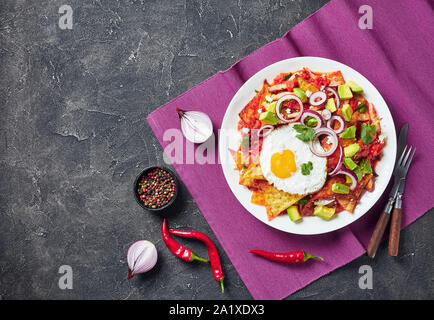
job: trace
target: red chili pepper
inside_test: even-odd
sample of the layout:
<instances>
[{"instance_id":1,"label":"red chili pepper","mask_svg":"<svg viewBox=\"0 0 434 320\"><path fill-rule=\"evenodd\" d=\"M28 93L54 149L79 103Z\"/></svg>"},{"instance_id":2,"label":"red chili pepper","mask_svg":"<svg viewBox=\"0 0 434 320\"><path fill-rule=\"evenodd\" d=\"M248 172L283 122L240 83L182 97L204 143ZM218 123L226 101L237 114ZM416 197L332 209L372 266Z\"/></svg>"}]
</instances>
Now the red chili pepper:
<instances>
[{"instance_id":1,"label":"red chili pepper","mask_svg":"<svg viewBox=\"0 0 434 320\"><path fill-rule=\"evenodd\" d=\"M285 253L277 253L260 250L249 250L249 252L263 257L270 260L279 262L292 263L303 263L312 258L316 258L321 260L325 260L322 257L316 256L311 255L303 251L297 251Z\"/></svg>"},{"instance_id":2,"label":"red chili pepper","mask_svg":"<svg viewBox=\"0 0 434 320\"><path fill-rule=\"evenodd\" d=\"M220 282L223 294L224 290L224 283L223 285L224 276L221 265L221 263L218 252L216 247L209 237L203 233L198 231L185 231L181 230L169 229L170 233L175 235L187 238L192 238L197 239L203 242L206 246L208 250L209 257L212 270L214 277L216 281Z\"/></svg>"},{"instance_id":3,"label":"red chili pepper","mask_svg":"<svg viewBox=\"0 0 434 320\"><path fill-rule=\"evenodd\" d=\"M162 238L166 245L173 254L179 258L180 258L188 262L190 262L194 260L197 260L205 262L209 262L209 261L199 257L193 253L193 252L177 242L171 237L168 231L167 223L167 219L164 219L162 227Z\"/></svg>"}]
</instances>

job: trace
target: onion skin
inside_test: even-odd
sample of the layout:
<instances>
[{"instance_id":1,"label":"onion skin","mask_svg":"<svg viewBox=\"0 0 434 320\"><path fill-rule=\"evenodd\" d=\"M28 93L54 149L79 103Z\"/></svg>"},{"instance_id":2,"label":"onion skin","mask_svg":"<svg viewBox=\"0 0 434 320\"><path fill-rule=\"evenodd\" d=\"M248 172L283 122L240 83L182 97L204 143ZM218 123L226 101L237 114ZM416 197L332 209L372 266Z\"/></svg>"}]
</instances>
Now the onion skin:
<instances>
[{"instance_id":1,"label":"onion skin","mask_svg":"<svg viewBox=\"0 0 434 320\"><path fill-rule=\"evenodd\" d=\"M280 120L285 123L290 123L297 122L298 120L301 116L303 112L303 103L300 98L294 95L290 94L289 94L282 97L277 101L275 110L276 114L279 119ZM285 119L281 113L280 108L281 104L285 101L287 101L288 100L295 100L298 102L300 109L291 120Z\"/></svg>"},{"instance_id":2,"label":"onion skin","mask_svg":"<svg viewBox=\"0 0 434 320\"><path fill-rule=\"evenodd\" d=\"M128 273L127 278L128 280L136 274L144 273L152 269L155 265L157 261L158 257L157 251L155 245L149 241L145 240L141 240L133 243L129 248L127 252Z\"/></svg>"},{"instance_id":3,"label":"onion skin","mask_svg":"<svg viewBox=\"0 0 434 320\"><path fill-rule=\"evenodd\" d=\"M300 119L300 122L305 125L304 121L309 115L317 120L317 125L312 129L317 129L321 127L323 123L322 117L315 111L307 109L307 110L304 111Z\"/></svg>"},{"instance_id":4,"label":"onion skin","mask_svg":"<svg viewBox=\"0 0 434 320\"><path fill-rule=\"evenodd\" d=\"M342 146L339 146L340 151L340 155L338 163L336 166L329 174L331 176L335 175L342 167L344 156L344 154Z\"/></svg>"},{"instance_id":5,"label":"onion skin","mask_svg":"<svg viewBox=\"0 0 434 320\"><path fill-rule=\"evenodd\" d=\"M345 128L345 121L343 117L337 114L335 114L328 120L326 125L327 127L328 128L332 130L337 134L339 134L343 132ZM340 124L340 125L339 129L335 130L331 127L333 120L337 120Z\"/></svg>"},{"instance_id":6,"label":"onion skin","mask_svg":"<svg viewBox=\"0 0 434 320\"><path fill-rule=\"evenodd\" d=\"M327 157L334 153L336 150L339 144L339 142L338 138L336 134L332 129L323 127L316 130L316 136L314 140L313 141L309 141L309 147L312 153L317 156L320 157ZM319 152L316 150L314 145L316 141L318 141L320 135L323 135L321 134L325 134L331 137L332 141L332 146L328 151L324 151L323 153Z\"/></svg>"},{"instance_id":7,"label":"onion skin","mask_svg":"<svg viewBox=\"0 0 434 320\"><path fill-rule=\"evenodd\" d=\"M264 125L258 129L257 132L257 136L260 137L265 137L271 133L272 130L273 132L274 127L271 125ZM264 131L265 129L265 133Z\"/></svg>"},{"instance_id":8,"label":"onion skin","mask_svg":"<svg viewBox=\"0 0 434 320\"><path fill-rule=\"evenodd\" d=\"M313 106L318 106L325 102L327 98L327 96L325 92L321 91L316 91L318 92L314 92L309 98L309 103ZM315 100L318 98L320 98L320 100L318 101Z\"/></svg>"},{"instance_id":9,"label":"onion skin","mask_svg":"<svg viewBox=\"0 0 434 320\"><path fill-rule=\"evenodd\" d=\"M336 101L336 108L339 108L340 106L340 99L337 92L333 88L329 87L327 87L324 89L331 92L335 95Z\"/></svg>"},{"instance_id":10,"label":"onion skin","mask_svg":"<svg viewBox=\"0 0 434 320\"><path fill-rule=\"evenodd\" d=\"M354 190L357 187L358 183L358 179L356 175L353 171L350 170L345 168L341 168L339 171L332 175L334 176L339 174L343 174L348 176L350 177L352 181L352 186L351 184L350 190Z\"/></svg>"},{"instance_id":11,"label":"onion skin","mask_svg":"<svg viewBox=\"0 0 434 320\"><path fill-rule=\"evenodd\" d=\"M213 126L211 120L208 115L200 111L186 111L176 108L176 110L181 121L181 129L185 138L190 141L194 143L202 143L208 140L212 136L213 132Z\"/></svg>"}]
</instances>

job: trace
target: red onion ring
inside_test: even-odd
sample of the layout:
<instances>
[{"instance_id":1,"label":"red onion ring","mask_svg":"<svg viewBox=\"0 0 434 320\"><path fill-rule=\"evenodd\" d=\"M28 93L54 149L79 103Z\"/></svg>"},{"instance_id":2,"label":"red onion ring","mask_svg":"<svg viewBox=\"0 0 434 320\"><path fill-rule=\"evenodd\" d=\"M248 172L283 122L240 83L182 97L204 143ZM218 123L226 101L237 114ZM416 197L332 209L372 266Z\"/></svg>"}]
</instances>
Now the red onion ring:
<instances>
[{"instance_id":1,"label":"red onion ring","mask_svg":"<svg viewBox=\"0 0 434 320\"><path fill-rule=\"evenodd\" d=\"M332 115L331 111L327 109L323 109L321 113L321 117L322 116L325 121L326 119L326 121L330 119Z\"/></svg>"},{"instance_id":2,"label":"red onion ring","mask_svg":"<svg viewBox=\"0 0 434 320\"><path fill-rule=\"evenodd\" d=\"M320 105L326 101L327 97L326 93L322 91L317 91L313 93L312 94L309 98L309 102L312 106L316 106ZM316 99L320 98L319 99L319 100Z\"/></svg>"},{"instance_id":3,"label":"red onion ring","mask_svg":"<svg viewBox=\"0 0 434 320\"><path fill-rule=\"evenodd\" d=\"M342 146L339 146L340 150L340 155L338 163L336 166L329 174L331 176L335 175L342 167L344 156L344 154Z\"/></svg>"},{"instance_id":4,"label":"red onion ring","mask_svg":"<svg viewBox=\"0 0 434 320\"><path fill-rule=\"evenodd\" d=\"M327 128L331 129L332 130L337 134L338 134L344 131L345 127L345 121L343 117L339 115L335 114L327 121ZM337 129L336 130L331 127L333 120L337 120L340 124L340 127Z\"/></svg>"},{"instance_id":5,"label":"red onion ring","mask_svg":"<svg viewBox=\"0 0 434 320\"><path fill-rule=\"evenodd\" d=\"M312 110L308 110L308 109L304 111L300 119L300 121L301 123L306 125L304 122L306 118L310 116L311 117L315 118L317 121L317 125L312 129L317 129L321 127L322 125L322 119L318 113Z\"/></svg>"},{"instance_id":6,"label":"red onion ring","mask_svg":"<svg viewBox=\"0 0 434 320\"><path fill-rule=\"evenodd\" d=\"M333 88L329 87L327 87L324 89L333 93L336 99L336 108L339 108L340 104L340 99L337 92Z\"/></svg>"},{"instance_id":7,"label":"red onion ring","mask_svg":"<svg viewBox=\"0 0 434 320\"><path fill-rule=\"evenodd\" d=\"M302 114L303 110L303 103L300 98L294 95L289 94L282 97L277 101L276 106L276 114L278 118L282 121L286 123L290 123L298 121L298 120ZM289 116L293 118L294 119L289 120L284 118L282 114L281 115L280 107L283 102L289 100L295 100L298 102L300 109L301 110L296 113L294 113Z\"/></svg>"},{"instance_id":8,"label":"red onion ring","mask_svg":"<svg viewBox=\"0 0 434 320\"><path fill-rule=\"evenodd\" d=\"M257 131L257 136L260 137L265 137L273 131L274 127L271 125L262 125ZM265 130L267 131L264 131Z\"/></svg>"},{"instance_id":9,"label":"red onion ring","mask_svg":"<svg viewBox=\"0 0 434 320\"><path fill-rule=\"evenodd\" d=\"M316 129L316 136L314 140L313 141L309 141L309 147L312 153L320 157L325 157L329 156L335 152L338 146L339 141L337 136L335 132L331 129L323 127ZM318 140L320 135L322 135L325 134L329 136L332 140L332 146L328 151L318 152L315 148L314 143Z\"/></svg>"},{"instance_id":10,"label":"red onion ring","mask_svg":"<svg viewBox=\"0 0 434 320\"><path fill-rule=\"evenodd\" d=\"M346 175L350 177L352 181L352 185L350 186L350 190L354 190L358 184L358 179L356 175L353 171L350 170L345 168L342 168L342 169L335 173L334 175L342 174Z\"/></svg>"}]
</instances>

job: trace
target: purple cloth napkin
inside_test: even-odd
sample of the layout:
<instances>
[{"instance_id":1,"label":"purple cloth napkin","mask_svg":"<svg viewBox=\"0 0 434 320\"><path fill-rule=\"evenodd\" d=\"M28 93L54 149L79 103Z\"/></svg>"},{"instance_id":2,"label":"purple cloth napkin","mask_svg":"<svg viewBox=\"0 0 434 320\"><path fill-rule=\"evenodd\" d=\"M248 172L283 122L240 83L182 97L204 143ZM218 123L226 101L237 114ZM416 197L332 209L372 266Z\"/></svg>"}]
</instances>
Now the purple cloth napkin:
<instances>
[{"instance_id":1,"label":"purple cloth napkin","mask_svg":"<svg viewBox=\"0 0 434 320\"><path fill-rule=\"evenodd\" d=\"M354 1L334 0L293 28L280 39L266 45L235 64L230 69L218 73L151 113L147 119L161 145L165 147L171 142L163 140L163 134L168 128L180 128L176 107L203 111L209 115L216 130L220 128L223 116L232 97L245 81L259 70L277 61L298 56L316 56L334 59L350 66L368 78L382 94L388 104L398 130L405 122L409 122L408 143L418 148L408 175L403 204L403 228L433 207L434 162L431 152L434 148L432 107L434 103L432 55L434 51L434 41L433 4L431 0L410 1L412 0ZM289 234L270 228L246 212L229 189L219 165L180 164L175 163L174 167L188 189L254 299L281 299L313 281L363 254L381 210L385 203L386 194L370 212L349 227L328 234L315 236L301 236ZM256 247L272 251L288 251L302 249L325 258L325 262L308 264L301 266L283 265L255 257L247 251ZM370 5L373 11L373 30L358 28L359 8L363 5Z\"/></svg>"}]
</instances>

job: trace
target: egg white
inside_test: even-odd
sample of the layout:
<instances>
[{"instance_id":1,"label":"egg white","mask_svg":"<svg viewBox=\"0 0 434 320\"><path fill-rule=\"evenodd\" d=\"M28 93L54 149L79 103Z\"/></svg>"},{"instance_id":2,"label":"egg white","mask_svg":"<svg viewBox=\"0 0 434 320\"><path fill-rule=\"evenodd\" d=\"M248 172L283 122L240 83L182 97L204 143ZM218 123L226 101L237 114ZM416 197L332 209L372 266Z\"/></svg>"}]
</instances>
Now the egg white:
<instances>
[{"instance_id":1,"label":"egg white","mask_svg":"<svg viewBox=\"0 0 434 320\"><path fill-rule=\"evenodd\" d=\"M274 185L278 189L293 194L303 195L316 192L322 188L326 180L327 174L326 166L327 162L326 158L317 156L312 153L309 147L308 143L302 141L296 137L297 133L293 127L293 123L274 130L264 138L260 158L260 165L264 176L269 183ZM279 178L271 172L271 159L272 155L283 150L290 150L294 153L297 170L289 178ZM301 169L302 164L310 161L314 165L309 175L303 175ZM321 146L315 146L319 149Z\"/></svg>"}]
</instances>

